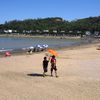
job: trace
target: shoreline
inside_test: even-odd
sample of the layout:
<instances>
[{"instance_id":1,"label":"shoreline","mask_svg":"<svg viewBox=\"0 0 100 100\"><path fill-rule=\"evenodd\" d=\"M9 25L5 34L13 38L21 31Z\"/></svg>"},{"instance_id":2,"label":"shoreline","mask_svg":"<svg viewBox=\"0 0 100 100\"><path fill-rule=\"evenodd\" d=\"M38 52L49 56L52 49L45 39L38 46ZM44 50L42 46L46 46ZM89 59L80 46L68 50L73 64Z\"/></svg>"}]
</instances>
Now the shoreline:
<instances>
[{"instance_id":1,"label":"shoreline","mask_svg":"<svg viewBox=\"0 0 100 100\"><path fill-rule=\"evenodd\" d=\"M60 50L69 50L82 48L87 46L91 45L95 44L93 45L98 44L99 46L100 40L99 39L95 39L93 40L86 40L85 42L83 41L82 43L82 41L77 44L70 45L70 46L58 47L54 47L51 49ZM20 37L20 36L24 38L24 37L29 38L35 37L42 38L53 38L51 37L55 38L55 36L46 36L48 37L42 36L31 36L27 35L29 36L19 35L10 35L4 34L6 35L0 35L0 37L8 37L6 36L13 37ZM27 53L28 55L27 50L22 50L22 47L21 49L17 51L18 50L12 51L10 51L12 55L12 56L21 55L27 55ZM0 57L4 57L5 53L6 52L0 52ZM33 52L31 55L33 54L45 52L46 51L41 51L37 52ZM80 39L77 37L73 38L76 39ZM56 36L56 38L61 38L58 36ZM73 39L71 38L69 37L69 39ZM66 37L66 39L67 39L67 38Z\"/></svg>"},{"instance_id":2,"label":"shoreline","mask_svg":"<svg viewBox=\"0 0 100 100\"><path fill-rule=\"evenodd\" d=\"M53 36L49 35L51 36L45 35L26 35L22 34L24 35L19 35L7 34L3 34L1 35L0 33L0 37L16 37L20 38L18 37L27 38L54 38L67 39L80 39L82 37L78 36Z\"/></svg>"},{"instance_id":3,"label":"shoreline","mask_svg":"<svg viewBox=\"0 0 100 100\"><path fill-rule=\"evenodd\" d=\"M64 52L65 50L76 50L76 49L88 48L88 47L93 46L93 45L97 47L99 47L100 46L100 42L99 41L94 43L88 43L88 44L76 44L77 45L65 46L65 47L50 48L50 49L54 49L54 50L60 51L63 50ZM39 52L32 52L31 54L29 54L27 50L26 51L25 50L20 50L20 51L11 51L11 56L19 56L19 55L23 55L24 56L24 55L34 55L35 54L43 53L46 52L47 50L44 50L44 51L39 51ZM0 58L5 57L5 52L0 52ZM49 49L49 48L48 48Z\"/></svg>"}]
</instances>

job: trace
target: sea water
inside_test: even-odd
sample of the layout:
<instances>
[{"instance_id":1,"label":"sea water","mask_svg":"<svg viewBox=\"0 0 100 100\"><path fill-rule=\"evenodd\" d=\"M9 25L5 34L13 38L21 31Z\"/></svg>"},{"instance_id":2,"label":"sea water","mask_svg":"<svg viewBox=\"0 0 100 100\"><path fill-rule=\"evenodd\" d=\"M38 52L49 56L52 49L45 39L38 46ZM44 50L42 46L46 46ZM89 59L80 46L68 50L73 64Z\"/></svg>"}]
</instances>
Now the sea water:
<instances>
[{"instance_id":1,"label":"sea water","mask_svg":"<svg viewBox=\"0 0 100 100\"><path fill-rule=\"evenodd\" d=\"M25 38L21 37L0 37L0 48L1 52L3 50L8 50L6 49L11 50L23 48L26 48L32 46L34 47L39 44L40 45L46 44L51 48L56 48L70 46L76 44L77 44L81 41L79 40L71 39L67 39L53 38L41 38L37 37L27 38L23 37Z\"/></svg>"}]
</instances>

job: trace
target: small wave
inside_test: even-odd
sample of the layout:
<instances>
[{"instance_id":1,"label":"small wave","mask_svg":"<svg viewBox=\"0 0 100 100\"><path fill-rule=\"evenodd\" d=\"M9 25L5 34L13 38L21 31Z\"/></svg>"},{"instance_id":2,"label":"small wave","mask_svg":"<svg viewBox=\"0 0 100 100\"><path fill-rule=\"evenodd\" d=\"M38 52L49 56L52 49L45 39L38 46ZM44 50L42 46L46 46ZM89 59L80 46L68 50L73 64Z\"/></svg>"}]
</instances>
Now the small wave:
<instances>
[{"instance_id":1,"label":"small wave","mask_svg":"<svg viewBox=\"0 0 100 100\"><path fill-rule=\"evenodd\" d=\"M12 51L14 50L12 49L0 49L0 52Z\"/></svg>"}]
</instances>

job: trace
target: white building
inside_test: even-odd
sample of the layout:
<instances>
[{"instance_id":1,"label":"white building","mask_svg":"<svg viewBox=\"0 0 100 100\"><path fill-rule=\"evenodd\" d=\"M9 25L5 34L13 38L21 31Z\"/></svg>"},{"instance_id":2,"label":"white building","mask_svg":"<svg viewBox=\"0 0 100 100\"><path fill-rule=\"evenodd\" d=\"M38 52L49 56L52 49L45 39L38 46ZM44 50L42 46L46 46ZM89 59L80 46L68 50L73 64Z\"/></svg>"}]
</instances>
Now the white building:
<instances>
[{"instance_id":1,"label":"white building","mask_svg":"<svg viewBox=\"0 0 100 100\"><path fill-rule=\"evenodd\" d=\"M4 30L5 33L12 33L12 30Z\"/></svg>"},{"instance_id":2,"label":"white building","mask_svg":"<svg viewBox=\"0 0 100 100\"><path fill-rule=\"evenodd\" d=\"M43 30L43 32L47 32L48 34L49 30Z\"/></svg>"},{"instance_id":3,"label":"white building","mask_svg":"<svg viewBox=\"0 0 100 100\"><path fill-rule=\"evenodd\" d=\"M53 30L53 33L57 33L57 30Z\"/></svg>"},{"instance_id":4,"label":"white building","mask_svg":"<svg viewBox=\"0 0 100 100\"><path fill-rule=\"evenodd\" d=\"M91 32L90 31L86 31L85 34L87 35L91 35Z\"/></svg>"}]
</instances>

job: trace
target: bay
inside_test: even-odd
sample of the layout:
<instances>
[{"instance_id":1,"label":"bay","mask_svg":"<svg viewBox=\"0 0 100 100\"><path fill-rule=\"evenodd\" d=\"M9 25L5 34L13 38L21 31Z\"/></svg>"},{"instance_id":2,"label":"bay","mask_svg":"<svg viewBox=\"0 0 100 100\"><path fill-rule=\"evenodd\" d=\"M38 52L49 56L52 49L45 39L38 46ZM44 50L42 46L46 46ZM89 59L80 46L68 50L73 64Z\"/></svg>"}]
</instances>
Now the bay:
<instances>
[{"instance_id":1,"label":"bay","mask_svg":"<svg viewBox=\"0 0 100 100\"><path fill-rule=\"evenodd\" d=\"M51 48L56 48L70 46L76 44L77 44L81 41L78 39L79 40L73 39L66 39L54 38L50 38L36 37L29 38L23 37L0 37L0 50L3 49L17 49L31 47L29 46L34 46L34 47L39 44L40 45L46 44Z\"/></svg>"}]
</instances>

